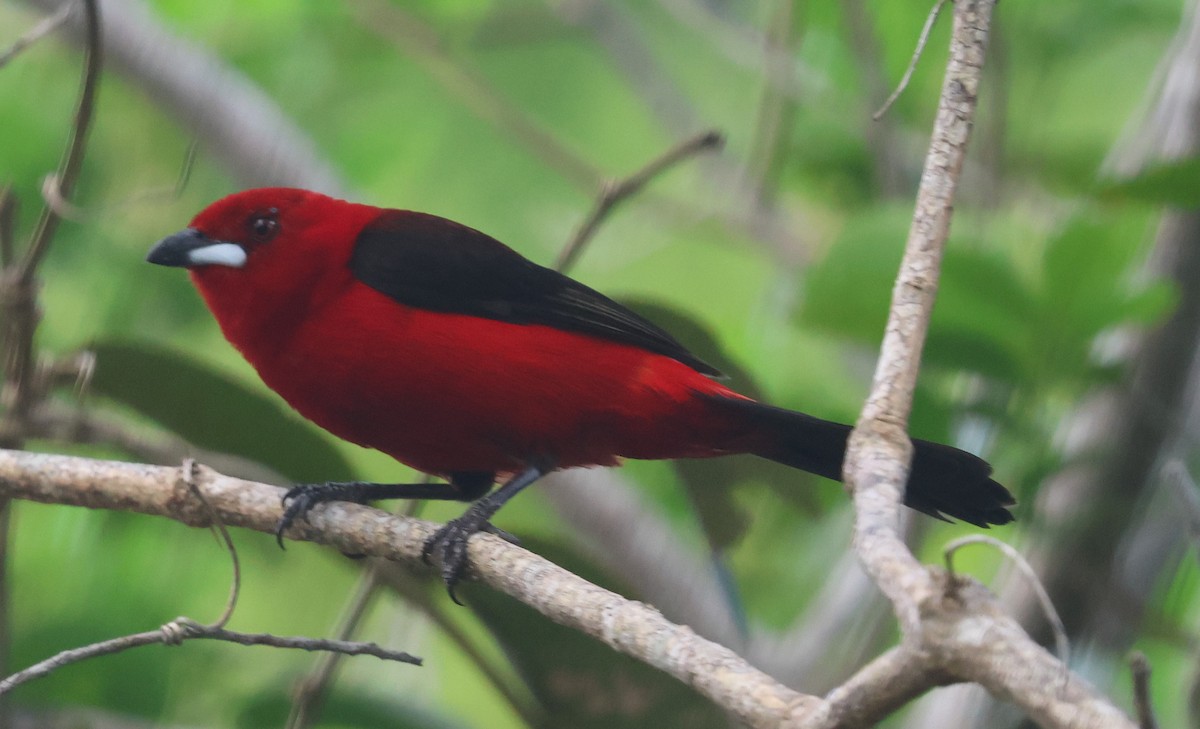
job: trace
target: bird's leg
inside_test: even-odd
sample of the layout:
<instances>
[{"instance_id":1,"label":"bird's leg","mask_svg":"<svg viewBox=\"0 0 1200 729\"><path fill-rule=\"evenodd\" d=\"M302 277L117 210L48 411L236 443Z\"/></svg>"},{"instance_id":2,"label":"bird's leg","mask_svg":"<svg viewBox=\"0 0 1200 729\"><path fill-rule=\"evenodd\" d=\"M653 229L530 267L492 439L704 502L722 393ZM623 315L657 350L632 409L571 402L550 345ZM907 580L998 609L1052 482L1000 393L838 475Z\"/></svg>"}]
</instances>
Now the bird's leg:
<instances>
[{"instance_id":1,"label":"bird's leg","mask_svg":"<svg viewBox=\"0 0 1200 729\"><path fill-rule=\"evenodd\" d=\"M437 531L424 545L422 557L426 563L430 563L432 555L437 554L441 567L441 574L451 597L457 604L462 604L455 594L455 588L466 569L468 562L468 542L471 536L481 531L490 531L506 538L505 534L491 526L489 520L500 508L518 493L532 484L551 469L544 466L530 466L514 476L499 488L472 504L462 516L449 522Z\"/></svg>"},{"instance_id":2,"label":"bird's leg","mask_svg":"<svg viewBox=\"0 0 1200 729\"><path fill-rule=\"evenodd\" d=\"M283 533L299 518L306 518L308 512L319 504L330 501L347 501L357 503L386 499L426 499L472 501L486 494L494 482L495 474L487 472L463 472L450 475L449 484L433 483L386 484L364 482L333 482L298 485L286 492L282 498L285 510L277 525L275 532L279 546L283 548Z\"/></svg>"}]
</instances>

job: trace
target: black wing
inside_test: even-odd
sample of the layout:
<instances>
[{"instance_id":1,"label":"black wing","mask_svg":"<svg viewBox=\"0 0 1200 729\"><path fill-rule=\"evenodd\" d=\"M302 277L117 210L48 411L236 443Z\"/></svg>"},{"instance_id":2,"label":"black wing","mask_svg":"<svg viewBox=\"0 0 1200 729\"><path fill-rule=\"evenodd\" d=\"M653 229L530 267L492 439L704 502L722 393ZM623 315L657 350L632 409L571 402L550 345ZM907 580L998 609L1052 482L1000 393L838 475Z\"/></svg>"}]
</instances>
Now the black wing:
<instances>
[{"instance_id":1,"label":"black wing","mask_svg":"<svg viewBox=\"0 0 1200 729\"><path fill-rule=\"evenodd\" d=\"M442 312L459 313L518 324L538 324L595 336L630 345L673 358L706 375L717 376L721 373L695 356L668 333L613 300L553 270L535 264L488 235L441 217L409 211L387 210L363 230L356 241L348 267L360 282L406 305Z\"/></svg>"}]
</instances>

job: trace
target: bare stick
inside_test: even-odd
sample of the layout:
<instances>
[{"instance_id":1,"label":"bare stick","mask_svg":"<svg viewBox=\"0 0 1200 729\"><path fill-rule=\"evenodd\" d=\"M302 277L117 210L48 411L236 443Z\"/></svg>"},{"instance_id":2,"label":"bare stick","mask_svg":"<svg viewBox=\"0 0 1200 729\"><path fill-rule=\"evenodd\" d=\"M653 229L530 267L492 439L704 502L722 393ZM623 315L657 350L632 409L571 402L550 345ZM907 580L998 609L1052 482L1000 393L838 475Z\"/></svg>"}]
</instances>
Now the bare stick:
<instances>
[{"instance_id":1,"label":"bare stick","mask_svg":"<svg viewBox=\"0 0 1200 729\"><path fill-rule=\"evenodd\" d=\"M236 548L228 531L217 512L207 500L196 483L196 462L189 458L184 460L180 468L182 482L193 496L201 502L212 520L211 528L223 543L231 558L232 570L230 593L226 605L218 619L208 627L213 628L223 628L231 618L236 606L240 592L241 580L240 562Z\"/></svg>"},{"instance_id":2,"label":"bare stick","mask_svg":"<svg viewBox=\"0 0 1200 729\"><path fill-rule=\"evenodd\" d=\"M919 59L923 53L932 29L944 5L947 0L938 0L927 17L925 24L922 30L912 57L897 87L878 110L871 116L875 121L879 120L890 108L907 87Z\"/></svg>"},{"instance_id":3,"label":"bare stick","mask_svg":"<svg viewBox=\"0 0 1200 729\"><path fill-rule=\"evenodd\" d=\"M1066 666L1070 661L1070 646L1066 630L1050 596L1033 568L1025 558L1012 546L993 537L979 534L973 534L956 539L945 545L943 551L947 569L953 579L954 575L953 556L959 549L970 544L987 544L997 549L1009 559L1026 578L1035 593L1054 635L1059 660Z\"/></svg>"},{"instance_id":4,"label":"bare stick","mask_svg":"<svg viewBox=\"0 0 1200 729\"><path fill-rule=\"evenodd\" d=\"M44 202L54 210L61 218L77 222L81 222L93 219L103 214L108 214L156 200L174 200L180 197L190 177L199 148L198 142L193 141L188 145L177 179L171 186L155 188L137 192L123 199L88 208L78 206L65 198L59 186L58 176L52 174L47 176L43 182L41 191Z\"/></svg>"},{"instance_id":5,"label":"bare stick","mask_svg":"<svg viewBox=\"0 0 1200 729\"><path fill-rule=\"evenodd\" d=\"M243 633L200 624L182 616L158 630L143 632L64 651L0 681L0 695L5 695L18 686L31 680L44 677L59 668L88 659L151 644L177 645L187 640L198 639L220 640L248 646L258 645L310 651L332 651L349 655L370 655L385 660L421 665L422 660L407 653L389 650L372 643L361 643L336 640Z\"/></svg>"},{"instance_id":6,"label":"bare stick","mask_svg":"<svg viewBox=\"0 0 1200 729\"><path fill-rule=\"evenodd\" d=\"M84 71L77 108L68 146L56 175L57 183L56 188L64 198L69 199L75 187L83 161L97 93L102 60L101 33L98 0L83 0L85 21ZM43 209L22 267L22 280L31 280L55 233L61 216L48 204Z\"/></svg>"},{"instance_id":7,"label":"bare stick","mask_svg":"<svg viewBox=\"0 0 1200 729\"><path fill-rule=\"evenodd\" d=\"M51 210L58 218L79 223L88 217L86 211L81 207L75 205L66 198L60 186L61 181L57 174L48 174L43 180L41 190L42 199L46 207Z\"/></svg>"},{"instance_id":8,"label":"bare stick","mask_svg":"<svg viewBox=\"0 0 1200 729\"><path fill-rule=\"evenodd\" d=\"M1133 684L1133 696L1140 729L1157 729L1158 726L1150 697L1150 686L1151 668L1145 655L1139 651L1134 651L1129 658Z\"/></svg>"},{"instance_id":9,"label":"bare stick","mask_svg":"<svg viewBox=\"0 0 1200 729\"><path fill-rule=\"evenodd\" d=\"M208 525L219 537L231 558L233 569L229 598L219 618L212 624L204 625L186 617L180 617L156 630L121 637L65 651L0 681L0 697L20 684L45 676L61 667L84 660L155 643L178 645L189 639L216 639L246 645L262 645L355 655L368 654L384 659L420 665L422 660L405 653L388 650L374 644L302 637L281 637L268 634L252 634L230 631L224 627L231 618L239 596L241 580L240 564L235 546L219 512L204 495L197 482L197 467L193 460L186 458L178 473L175 489L185 491L199 502L209 521Z\"/></svg>"},{"instance_id":10,"label":"bare stick","mask_svg":"<svg viewBox=\"0 0 1200 729\"><path fill-rule=\"evenodd\" d=\"M652 607L617 596L499 538L484 534L472 539L468 549L473 576L527 604L553 620L593 636L608 645L677 677L752 727L817 727L854 726L838 717L879 717L926 681L968 680L981 683L1000 696L1014 701L1045 727L1101 726L1132 729L1133 723L1082 679L1073 677L1067 688L1047 688L1064 670L1061 663L1034 643L981 586L963 578L952 601L942 600L948 586L935 582L931 587L938 600L928 605L926 643L908 666L928 666L929 674L911 682L891 658L864 672L845 690L822 698L798 693L771 679L729 650L698 637L692 630L669 623ZM180 483L178 469L0 449L0 496L160 515L203 528L212 522L208 511ZM381 557L419 567L422 547L437 525L350 503L321 505L291 531L293 536L332 546L340 551ZM279 488L221 476L199 466L194 480L223 523L272 534L281 512ZM904 677L904 695L889 693L880 682L893 681L897 675Z\"/></svg>"},{"instance_id":11,"label":"bare stick","mask_svg":"<svg viewBox=\"0 0 1200 729\"><path fill-rule=\"evenodd\" d=\"M704 640L687 628L671 624L653 607L628 600L589 583L550 562L489 534L473 537L469 545L471 574L541 612L552 620L592 635L610 646L671 674L755 727L778 726L780 716L816 721L824 712L824 701L785 688L726 648ZM0 450L0 496L18 496L38 501L159 514L202 528L211 522L207 511L179 484L178 469L25 452ZM400 517L352 503L332 502L313 511L290 531L291 536L327 544L343 552L388 558L419 566L423 545L437 528L433 523ZM271 534L281 514L280 488L221 476L198 466L195 481L226 525L244 527Z\"/></svg>"},{"instance_id":12,"label":"bare stick","mask_svg":"<svg viewBox=\"0 0 1200 729\"><path fill-rule=\"evenodd\" d=\"M65 0L57 11L43 19L19 38L7 49L0 53L0 69L16 58L19 54L56 29L69 17L74 5L73 0Z\"/></svg>"},{"instance_id":13,"label":"bare stick","mask_svg":"<svg viewBox=\"0 0 1200 729\"><path fill-rule=\"evenodd\" d=\"M677 164L702 151L720 148L723 143L723 137L718 131L710 130L687 139L666 152L629 177L619 181L610 180L605 182L592 210L560 253L555 265L557 271L566 272L573 266L583 249L607 217L618 205L638 193L655 178Z\"/></svg>"},{"instance_id":14,"label":"bare stick","mask_svg":"<svg viewBox=\"0 0 1200 729\"><path fill-rule=\"evenodd\" d=\"M993 4L990 0L961 0L956 3L950 55L936 119L918 193L914 215L896 284L872 389L850 441L844 466L845 481L854 493L856 511L855 546L868 571L893 604L905 635L916 637L920 631L919 603L933 594L928 572L917 562L899 535L899 513L912 450L906 431L923 346L936 293L942 256L948 235L955 194L974 117Z\"/></svg>"}]
</instances>

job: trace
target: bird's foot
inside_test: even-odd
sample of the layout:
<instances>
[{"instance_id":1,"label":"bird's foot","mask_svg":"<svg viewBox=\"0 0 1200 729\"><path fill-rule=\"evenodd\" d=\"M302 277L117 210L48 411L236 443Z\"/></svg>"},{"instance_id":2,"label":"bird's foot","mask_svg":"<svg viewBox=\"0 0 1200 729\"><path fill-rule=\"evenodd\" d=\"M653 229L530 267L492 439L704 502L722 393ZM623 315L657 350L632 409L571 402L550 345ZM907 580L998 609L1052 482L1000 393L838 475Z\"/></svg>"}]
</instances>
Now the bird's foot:
<instances>
[{"instance_id":1,"label":"bird's foot","mask_svg":"<svg viewBox=\"0 0 1200 729\"><path fill-rule=\"evenodd\" d=\"M440 565L441 575L451 598L455 603L462 605L455 591L469 565L468 552L468 544L471 537L480 532L491 533L513 544L519 544L517 538L511 534L492 525L483 514L471 508L461 517L450 521L435 532L425 543L422 550L422 559L427 564L432 564L435 554Z\"/></svg>"},{"instance_id":2,"label":"bird's foot","mask_svg":"<svg viewBox=\"0 0 1200 729\"><path fill-rule=\"evenodd\" d=\"M276 526L275 533L279 548L284 549L283 534L299 519L307 519L308 512L319 504L330 501L348 501L361 504L366 500L361 488L353 488L356 484L332 483L306 484L296 486L287 491L280 499L285 511Z\"/></svg>"}]
</instances>

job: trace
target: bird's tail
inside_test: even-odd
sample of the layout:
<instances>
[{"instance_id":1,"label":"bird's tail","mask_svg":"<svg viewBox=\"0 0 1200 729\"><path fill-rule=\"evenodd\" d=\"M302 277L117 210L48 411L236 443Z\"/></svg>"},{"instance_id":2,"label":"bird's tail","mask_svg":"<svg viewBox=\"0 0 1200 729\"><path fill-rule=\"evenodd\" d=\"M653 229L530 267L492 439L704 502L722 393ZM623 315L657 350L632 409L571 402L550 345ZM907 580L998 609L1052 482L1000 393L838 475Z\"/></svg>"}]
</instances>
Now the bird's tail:
<instances>
[{"instance_id":1,"label":"bird's tail","mask_svg":"<svg viewBox=\"0 0 1200 729\"><path fill-rule=\"evenodd\" d=\"M981 527L1010 523L1014 519L1008 508L1016 503L1009 491L990 477L991 466L979 457L952 447L928 441L913 439L914 455L906 490L905 505L938 518L952 517ZM850 426L767 405L751 400L714 397L715 406L727 410L745 424L750 434L739 448L764 458L835 480L841 481L841 472Z\"/></svg>"}]
</instances>

